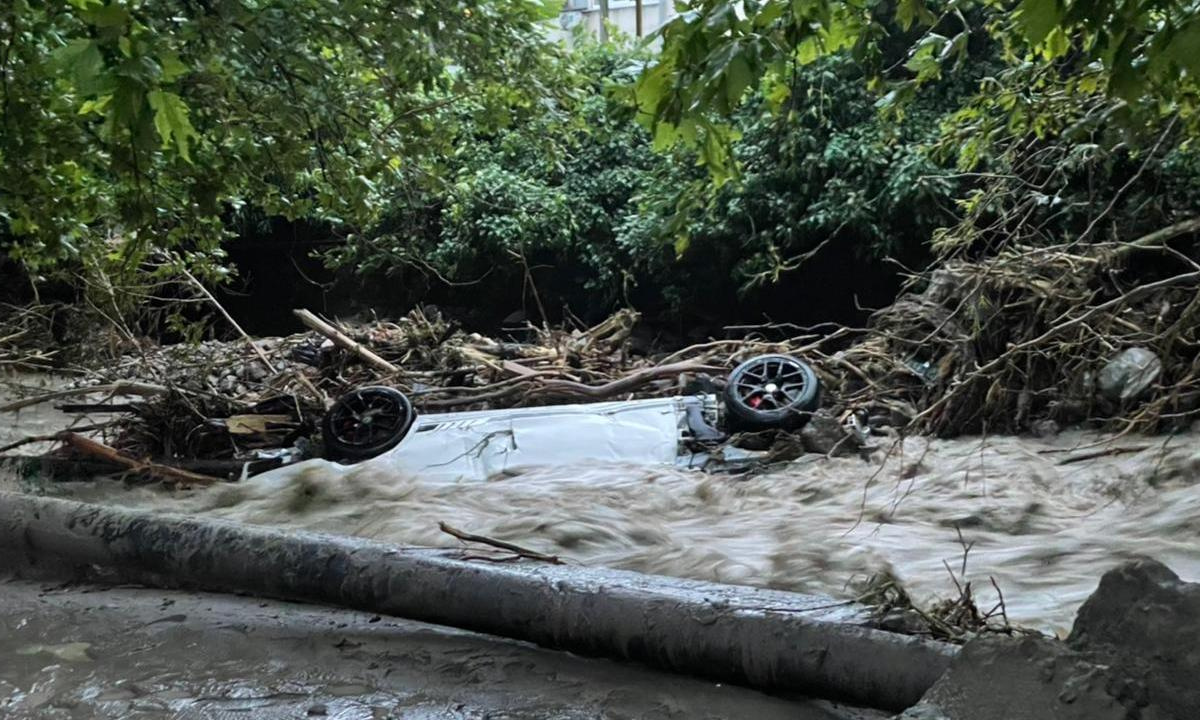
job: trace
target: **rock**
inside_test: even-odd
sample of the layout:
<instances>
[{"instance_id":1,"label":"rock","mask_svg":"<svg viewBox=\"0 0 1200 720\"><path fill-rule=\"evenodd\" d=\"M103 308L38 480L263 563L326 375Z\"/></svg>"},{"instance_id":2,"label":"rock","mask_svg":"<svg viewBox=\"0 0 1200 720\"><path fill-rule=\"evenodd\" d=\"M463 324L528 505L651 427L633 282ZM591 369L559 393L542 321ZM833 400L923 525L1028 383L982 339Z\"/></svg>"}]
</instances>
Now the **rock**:
<instances>
[{"instance_id":1,"label":"rock","mask_svg":"<svg viewBox=\"0 0 1200 720\"><path fill-rule=\"evenodd\" d=\"M1082 606L1067 642L1073 649L1106 659L1121 675L1135 679L1145 686L1150 702L1166 711L1165 717L1200 718L1200 606L1200 583L1185 582L1158 561L1143 559L1117 567L1104 575L1097 589Z\"/></svg>"},{"instance_id":2,"label":"rock","mask_svg":"<svg viewBox=\"0 0 1200 720\"><path fill-rule=\"evenodd\" d=\"M1118 680L1109 669L1094 663L1057 641L1039 637L1014 638L996 635L979 637L967 643L946 674L928 691L919 704L898 717L904 720L1134 720L1138 718L1107 690Z\"/></svg>"},{"instance_id":3,"label":"rock","mask_svg":"<svg viewBox=\"0 0 1200 720\"><path fill-rule=\"evenodd\" d=\"M1055 420L1051 419L1044 419L1033 422L1031 427L1031 431L1034 436L1043 439L1055 437L1061 432L1061 428Z\"/></svg>"},{"instance_id":4,"label":"rock","mask_svg":"<svg viewBox=\"0 0 1200 720\"><path fill-rule=\"evenodd\" d=\"M908 720L1192 720L1200 717L1200 686L1195 679L1200 673L1200 584L1184 582L1165 566L1153 560L1138 560L1105 573L1095 593L1082 605L1067 643L1041 637L982 636L968 643L947 671L924 696L921 702L898 717Z\"/></svg>"},{"instance_id":5,"label":"rock","mask_svg":"<svg viewBox=\"0 0 1200 720\"><path fill-rule=\"evenodd\" d=\"M266 366L260 361L256 360L248 363L242 368L240 374L242 380L256 383L260 383L266 380L270 374Z\"/></svg>"},{"instance_id":6,"label":"rock","mask_svg":"<svg viewBox=\"0 0 1200 720\"><path fill-rule=\"evenodd\" d=\"M823 409L819 409L813 413L811 418L800 431L801 442L808 452L824 454L853 454L859 446L856 440L831 413Z\"/></svg>"},{"instance_id":7,"label":"rock","mask_svg":"<svg viewBox=\"0 0 1200 720\"><path fill-rule=\"evenodd\" d=\"M1104 397L1113 402L1122 402L1141 397L1158 378L1162 371L1162 362L1155 353L1145 347L1136 347L1124 350L1102 368L1096 379L1096 389Z\"/></svg>"}]
</instances>

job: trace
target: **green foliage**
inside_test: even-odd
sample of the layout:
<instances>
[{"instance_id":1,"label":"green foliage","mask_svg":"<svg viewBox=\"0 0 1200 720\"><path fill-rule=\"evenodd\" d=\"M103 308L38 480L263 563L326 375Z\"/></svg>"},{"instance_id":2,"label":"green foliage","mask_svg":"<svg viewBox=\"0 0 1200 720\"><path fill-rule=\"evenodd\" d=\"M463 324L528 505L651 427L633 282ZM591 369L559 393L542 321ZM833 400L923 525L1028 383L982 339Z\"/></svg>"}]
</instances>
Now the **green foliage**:
<instances>
[{"instance_id":1,"label":"green foliage","mask_svg":"<svg viewBox=\"0 0 1200 720\"><path fill-rule=\"evenodd\" d=\"M673 247L688 274L674 281L671 292L678 303L698 299L705 289L734 282L741 293L779 282L831 243L849 244L864 262L895 254L918 255L931 232L955 219L950 211L960 184L922 150L939 136L939 120L971 92L969 79L932 88L915 101L902 121L880 115L855 63L845 55L821 59L799 69L792 79L786 103L776 113L768 111L770 99L750 103L731 120L743 137L733 147L741 172L738 182L714 183L705 173L685 172L686 165L670 165L671 176L651 184L641 198L646 212L625 230L624 243L634 247L648 247L663 228L676 226ZM643 254L647 262L666 277L679 272L671 268L677 257Z\"/></svg>"},{"instance_id":2,"label":"green foliage","mask_svg":"<svg viewBox=\"0 0 1200 720\"><path fill-rule=\"evenodd\" d=\"M717 126L714 116L728 117L745 97L744 89L762 83L771 96L796 65L806 65L825 55L847 51L868 71L873 85L885 82L892 87L884 105L914 96L917 86L939 79L947 68L960 68L982 34L1004 47L1008 64L1052 63L1060 78L1100 72L1102 93L1125 103L1128 113L1159 118L1180 114L1196 129L1200 124L1200 52L1200 10L1192 0L1019 0L902 0L893 4L861 0L749 0L701 0L662 29L663 50L658 62L645 70L634 93L640 117L663 146L681 139L697 149L722 180L729 172L722 156L729 144L711 140Z\"/></svg>"},{"instance_id":3,"label":"green foliage","mask_svg":"<svg viewBox=\"0 0 1200 720\"><path fill-rule=\"evenodd\" d=\"M446 139L453 150L432 165L411 167L404 188L390 199L379 222L330 255L331 264L370 273L421 274L457 283L488 276L491 283L504 285L524 276L531 266L552 266L559 285L587 289L600 303L613 302L620 296L633 258L616 237L623 219L637 210L633 199L652 178L649 170L666 162L650 150L648 137L606 93L613 85L628 84L644 58L631 49L591 44L547 66L542 82L552 90L544 104L515 109L511 124L499 130L477 122L468 105L446 111L456 117L454 134Z\"/></svg>"},{"instance_id":4,"label":"green foliage","mask_svg":"<svg viewBox=\"0 0 1200 720\"><path fill-rule=\"evenodd\" d=\"M612 98L625 98L641 56L615 46L592 46L549 71L559 80L561 103L535 109L502 132L483 131L466 121L452 143L458 150L437 172L417 173L407 192L396 195L381 224L332 256L334 264L368 272L423 273L459 284L486 277L489 284L510 286L530 266L550 266L560 291L589 306L625 300L633 290L650 303L666 300L675 307L750 292L779 281L830 242L849 245L866 262L894 253L918 254L933 231L951 220L958 184L921 149L938 136L940 120L972 92L972 77L943 83L914 101L902 121L880 115L856 65L846 56L821 59L795 73L778 115L766 111L774 100L765 97L738 111L731 123L740 175L736 182L715 182L697 154L682 146L660 156L651 151L650 138Z\"/></svg>"},{"instance_id":5,"label":"green foliage","mask_svg":"<svg viewBox=\"0 0 1200 720\"><path fill-rule=\"evenodd\" d=\"M549 6L532 0L491 0L467 4L452 0L384 1L282 0L9 0L0 13L0 240L32 272L100 263L111 271L138 267L145 259L168 251L215 277L223 272L219 242L226 236L223 218L248 202L273 215L360 226L373 222L380 202L400 179L399 169L440 148L437 109L471 97L479 123L503 123L510 107L537 102L544 88L523 79L550 55L538 24Z\"/></svg>"}]
</instances>

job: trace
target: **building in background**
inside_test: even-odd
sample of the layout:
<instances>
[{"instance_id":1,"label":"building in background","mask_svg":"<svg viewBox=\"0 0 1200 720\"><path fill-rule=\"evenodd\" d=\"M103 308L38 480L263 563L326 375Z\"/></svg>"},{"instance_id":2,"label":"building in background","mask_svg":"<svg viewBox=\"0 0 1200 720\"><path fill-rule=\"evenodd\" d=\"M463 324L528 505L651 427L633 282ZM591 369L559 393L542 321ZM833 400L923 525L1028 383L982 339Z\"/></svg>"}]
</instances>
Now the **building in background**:
<instances>
[{"instance_id":1,"label":"building in background","mask_svg":"<svg viewBox=\"0 0 1200 720\"><path fill-rule=\"evenodd\" d=\"M572 34L581 30L588 32L594 37L603 39L602 19L607 5L608 24L620 33L633 37L637 36L638 5L641 5L642 35L649 35L677 14L673 0L622 0L565 0L563 9L559 17L560 36L569 41Z\"/></svg>"}]
</instances>

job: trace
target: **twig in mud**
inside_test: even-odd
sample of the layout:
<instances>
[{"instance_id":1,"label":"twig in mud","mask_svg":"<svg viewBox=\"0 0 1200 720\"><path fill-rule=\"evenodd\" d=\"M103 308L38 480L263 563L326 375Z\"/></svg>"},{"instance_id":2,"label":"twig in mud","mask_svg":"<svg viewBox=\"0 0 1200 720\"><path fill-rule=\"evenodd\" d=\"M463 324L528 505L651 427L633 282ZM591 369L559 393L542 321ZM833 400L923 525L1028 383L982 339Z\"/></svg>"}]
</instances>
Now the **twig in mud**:
<instances>
[{"instance_id":1,"label":"twig in mud","mask_svg":"<svg viewBox=\"0 0 1200 720\"><path fill-rule=\"evenodd\" d=\"M465 542L473 542L487 545L515 553L517 556L555 564L564 564L563 560L557 556L546 554L504 541L465 532L440 521L439 530Z\"/></svg>"}]
</instances>

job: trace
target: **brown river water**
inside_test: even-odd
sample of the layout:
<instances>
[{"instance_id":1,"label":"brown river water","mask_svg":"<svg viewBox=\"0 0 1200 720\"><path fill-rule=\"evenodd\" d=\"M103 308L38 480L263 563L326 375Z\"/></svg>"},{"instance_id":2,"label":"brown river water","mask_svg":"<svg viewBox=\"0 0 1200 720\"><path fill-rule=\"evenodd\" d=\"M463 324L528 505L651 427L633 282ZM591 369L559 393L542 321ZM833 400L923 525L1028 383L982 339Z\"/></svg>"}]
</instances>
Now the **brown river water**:
<instances>
[{"instance_id":1,"label":"brown river water","mask_svg":"<svg viewBox=\"0 0 1200 720\"><path fill-rule=\"evenodd\" d=\"M809 457L755 476L708 475L697 471L627 466L553 467L483 483L434 484L366 469L338 472L315 468L206 489L173 491L110 480L31 487L28 481L0 480L5 485L103 503L216 517L243 522L355 535L402 544L451 547L459 542L439 531L438 522L561 556L574 562L676 576L852 597L856 585L877 572L892 572L920 602L958 594L946 565L958 572L964 555L958 532L970 547L966 574L984 611L997 600L991 580L1003 591L1009 620L1059 634L1069 631L1076 610L1106 569L1137 554L1157 557L1187 580L1200 580L1200 429L1167 437L1116 436L1073 430L1048 439L1005 437L942 439L908 438L889 453L880 450L872 459ZM60 429L68 419L41 407L10 415L0 427L0 441Z\"/></svg>"}]
</instances>

